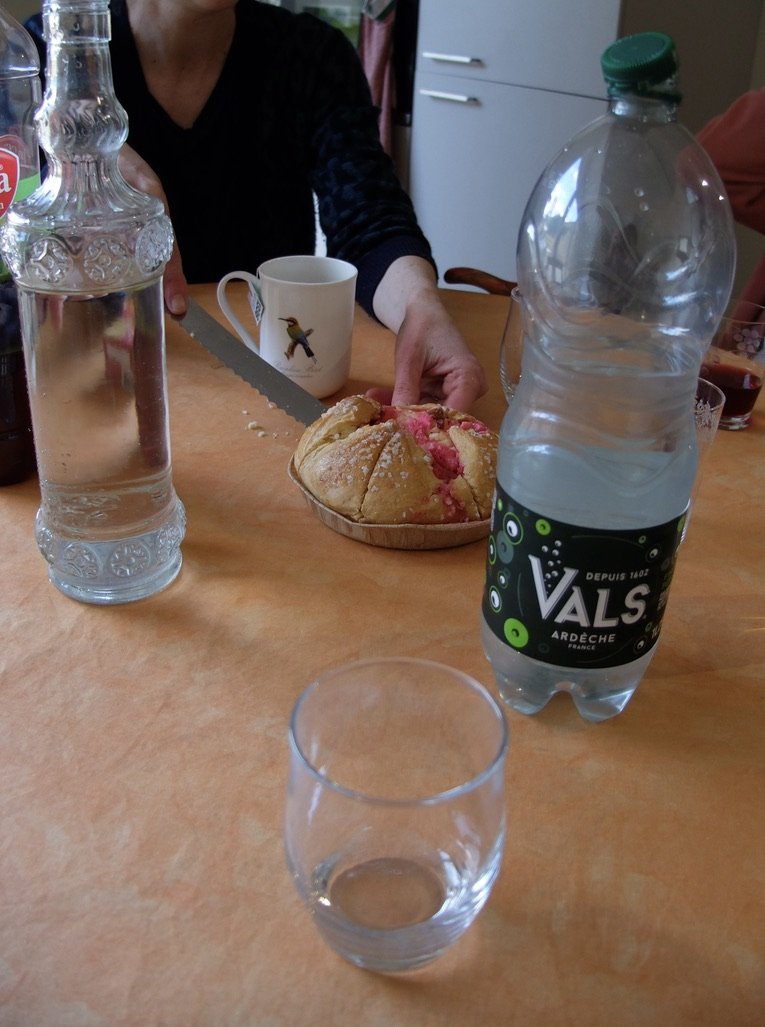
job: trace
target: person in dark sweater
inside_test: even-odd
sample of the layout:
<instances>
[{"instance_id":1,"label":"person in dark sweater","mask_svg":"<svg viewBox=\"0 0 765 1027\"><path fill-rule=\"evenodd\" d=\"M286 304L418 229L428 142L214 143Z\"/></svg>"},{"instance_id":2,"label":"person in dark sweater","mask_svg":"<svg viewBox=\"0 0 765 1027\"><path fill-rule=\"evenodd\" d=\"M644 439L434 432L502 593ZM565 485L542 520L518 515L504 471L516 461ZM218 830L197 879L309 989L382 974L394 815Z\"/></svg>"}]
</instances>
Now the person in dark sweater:
<instances>
[{"instance_id":1,"label":"person in dark sweater","mask_svg":"<svg viewBox=\"0 0 765 1027\"><path fill-rule=\"evenodd\" d=\"M379 139L377 115L360 59L345 35L313 16L250 0L111 0L111 61L116 95L129 116L129 138L121 158L121 169L132 185L162 197L172 220L178 245L165 274L165 301L170 312L179 316L186 310L187 282L214 282L233 269L255 269L268 257L315 252L314 193L328 254L352 262L358 269L357 301L397 335L394 391L371 390L378 399L402 404L434 399L465 411L487 389L484 373L440 301L431 249L418 224L415 212ZM40 50L43 70L46 55L40 14L25 22Z\"/></svg>"}]
</instances>

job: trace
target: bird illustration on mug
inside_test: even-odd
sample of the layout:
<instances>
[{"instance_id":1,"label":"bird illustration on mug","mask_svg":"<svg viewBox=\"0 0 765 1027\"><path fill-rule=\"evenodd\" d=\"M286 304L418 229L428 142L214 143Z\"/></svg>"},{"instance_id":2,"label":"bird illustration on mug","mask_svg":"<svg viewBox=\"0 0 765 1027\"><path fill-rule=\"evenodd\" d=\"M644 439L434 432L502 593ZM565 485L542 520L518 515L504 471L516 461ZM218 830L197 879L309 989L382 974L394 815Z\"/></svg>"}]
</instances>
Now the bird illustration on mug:
<instances>
[{"instance_id":1,"label":"bird illustration on mug","mask_svg":"<svg viewBox=\"0 0 765 1027\"><path fill-rule=\"evenodd\" d=\"M313 333L313 328L303 329L295 316L289 316L287 317L279 317L279 319L286 322L286 330L290 340L287 348L284 352L288 360L291 360L297 347L300 346L304 351L306 355L316 363L316 357L308 342L308 337Z\"/></svg>"}]
</instances>

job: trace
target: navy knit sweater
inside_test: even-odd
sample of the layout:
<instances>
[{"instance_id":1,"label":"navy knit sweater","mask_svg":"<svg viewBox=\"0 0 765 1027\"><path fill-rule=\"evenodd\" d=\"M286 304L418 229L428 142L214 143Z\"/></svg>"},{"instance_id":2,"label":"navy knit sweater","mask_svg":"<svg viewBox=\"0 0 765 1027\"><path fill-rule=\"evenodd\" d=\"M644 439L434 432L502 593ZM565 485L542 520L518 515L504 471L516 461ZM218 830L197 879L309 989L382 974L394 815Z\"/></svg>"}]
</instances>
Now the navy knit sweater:
<instances>
[{"instance_id":1,"label":"navy knit sweater","mask_svg":"<svg viewBox=\"0 0 765 1027\"><path fill-rule=\"evenodd\" d=\"M312 191L318 196L321 226L327 238L327 252L355 264L359 270L357 299L370 314L375 289L392 260L411 253L432 260L430 248L419 227L410 200L398 182L393 165L379 143L377 117L364 72L354 48L343 34L316 18L252 0L238 0L235 36L219 81L192 128L185 130L172 121L147 90L129 23L125 0L111 0L111 61L116 95L129 116L129 144L146 160L162 180L188 281L211 282L233 269L255 270L262 261L276 256L314 252L315 234ZM25 22L40 50L44 69L45 51L40 14Z\"/></svg>"}]
</instances>

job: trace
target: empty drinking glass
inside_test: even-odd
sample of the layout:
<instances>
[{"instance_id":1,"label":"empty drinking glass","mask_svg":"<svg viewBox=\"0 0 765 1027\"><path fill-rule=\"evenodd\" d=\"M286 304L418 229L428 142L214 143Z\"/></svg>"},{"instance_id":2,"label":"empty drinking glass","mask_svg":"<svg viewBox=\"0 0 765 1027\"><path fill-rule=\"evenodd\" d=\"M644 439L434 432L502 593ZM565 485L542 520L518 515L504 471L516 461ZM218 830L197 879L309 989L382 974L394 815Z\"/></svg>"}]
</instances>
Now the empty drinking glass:
<instances>
[{"instance_id":1,"label":"empty drinking glass","mask_svg":"<svg viewBox=\"0 0 765 1027\"><path fill-rule=\"evenodd\" d=\"M499 871L505 835L504 770L509 737L502 710L482 685L459 671L434 662L406 658L368 659L329 671L311 683L296 702L289 728L291 760L285 819L286 857L298 890L326 942L344 958L361 967L382 972L408 971L430 963L461 937L485 903Z\"/></svg>"}]
</instances>

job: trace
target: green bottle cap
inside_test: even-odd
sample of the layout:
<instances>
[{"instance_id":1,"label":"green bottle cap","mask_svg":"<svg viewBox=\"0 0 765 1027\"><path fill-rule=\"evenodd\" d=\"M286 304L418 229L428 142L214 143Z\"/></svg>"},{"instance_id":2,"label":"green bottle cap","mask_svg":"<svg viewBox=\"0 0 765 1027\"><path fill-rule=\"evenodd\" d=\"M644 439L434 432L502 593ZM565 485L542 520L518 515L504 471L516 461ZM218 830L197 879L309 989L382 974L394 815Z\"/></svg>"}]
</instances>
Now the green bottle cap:
<instances>
[{"instance_id":1,"label":"green bottle cap","mask_svg":"<svg viewBox=\"0 0 765 1027\"><path fill-rule=\"evenodd\" d=\"M653 95L657 85L673 77L678 69L678 62L674 41L669 35L659 32L643 32L618 39L605 50L601 58L602 71L610 93L630 92L645 95Z\"/></svg>"}]
</instances>

